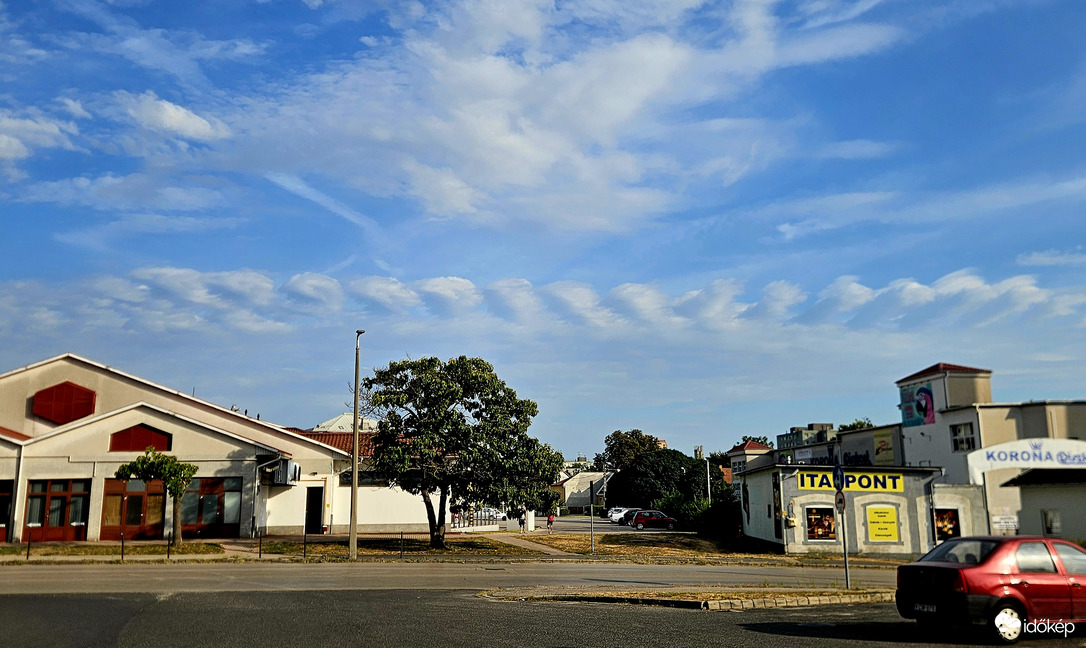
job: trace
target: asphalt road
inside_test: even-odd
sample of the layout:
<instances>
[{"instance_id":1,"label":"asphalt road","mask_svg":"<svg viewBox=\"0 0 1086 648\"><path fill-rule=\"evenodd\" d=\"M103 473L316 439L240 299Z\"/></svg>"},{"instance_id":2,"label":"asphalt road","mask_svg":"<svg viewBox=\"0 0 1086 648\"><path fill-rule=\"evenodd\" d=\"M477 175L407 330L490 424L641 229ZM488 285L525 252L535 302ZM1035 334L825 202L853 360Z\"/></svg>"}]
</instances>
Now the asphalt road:
<instances>
[{"instance_id":1,"label":"asphalt road","mask_svg":"<svg viewBox=\"0 0 1086 648\"><path fill-rule=\"evenodd\" d=\"M70 595L0 595L0 622L6 647L86 648L112 646L120 648L225 647L297 648L458 646L523 647L733 646L739 648L882 646L978 645L978 635L943 631L929 634L897 616L892 604L833 606L736 612L716 612L633 606L577 603L500 602L477 597L474 590L365 590L357 591L273 591L158 594ZM1022 647L1059 648L1081 645L1079 637L1024 641Z\"/></svg>"},{"instance_id":2,"label":"asphalt road","mask_svg":"<svg viewBox=\"0 0 1086 648\"><path fill-rule=\"evenodd\" d=\"M0 594L136 593L169 594L184 592L368 590L423 589L429 590L460 589L484 590L506 587L562 586L585 587L647 587L671 585L779 585L805 587L843 585L843 570L837 568L799 567L684 565L644 565L581 561L576 562L390 563L326 563L322 564L272 563L87 564L5 565L0 568ZM853 586L893 587L897 575L891 569L852 569Z\"/></svg>"}]
</instances>

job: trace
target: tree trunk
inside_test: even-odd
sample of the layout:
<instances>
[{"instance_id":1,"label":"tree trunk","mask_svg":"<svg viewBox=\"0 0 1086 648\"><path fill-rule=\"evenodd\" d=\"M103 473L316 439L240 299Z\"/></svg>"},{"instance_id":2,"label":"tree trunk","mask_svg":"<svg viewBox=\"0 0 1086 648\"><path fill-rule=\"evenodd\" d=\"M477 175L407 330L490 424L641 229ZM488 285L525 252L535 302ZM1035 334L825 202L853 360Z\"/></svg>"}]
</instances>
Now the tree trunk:
<instances>
[{"instance_id":1,"label":"tree trunk","mask_svg":"<svg viewBox=\"0 0 1086 648\"><path fill-rule=\"evenodd\" d=\"M426 508L428 520L430 536L430 547L434 549L445 549L444 534L444 522L442 513L440 524L437 516L429 493L423 492L423 497Z\"/></svg>"},{"instance_id":2,"label":"tree trunk","mask_svg":"<svg viewBox=\"0 0 1086 648\"><path fill-rule=\"evenodd\" d=\"M181 497L172 497L173 509L173 540L175 547L180 548L182 544L181 502Z\"/></svg>"}]
</instances>

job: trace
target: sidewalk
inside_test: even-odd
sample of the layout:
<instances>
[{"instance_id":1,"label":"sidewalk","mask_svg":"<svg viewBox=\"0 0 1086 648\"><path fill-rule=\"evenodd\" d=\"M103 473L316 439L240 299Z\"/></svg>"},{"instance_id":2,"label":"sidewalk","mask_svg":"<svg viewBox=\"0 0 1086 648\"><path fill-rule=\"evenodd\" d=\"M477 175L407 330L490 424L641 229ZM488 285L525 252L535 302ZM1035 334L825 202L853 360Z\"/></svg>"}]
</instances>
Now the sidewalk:
<instances>
[{"instance_id":1,"label":"sidewalk","mask_svg":"<svg viewBox=\"0 0 1086 648\"><path fill-rule=\"evenodd\" d=\"M545 554L551 556L579 556L579 554L574 554L566 552L541 544L530 541L531 534L506 533L488 534L486 537L500 542Z\"/></svg>"}]
</instances>

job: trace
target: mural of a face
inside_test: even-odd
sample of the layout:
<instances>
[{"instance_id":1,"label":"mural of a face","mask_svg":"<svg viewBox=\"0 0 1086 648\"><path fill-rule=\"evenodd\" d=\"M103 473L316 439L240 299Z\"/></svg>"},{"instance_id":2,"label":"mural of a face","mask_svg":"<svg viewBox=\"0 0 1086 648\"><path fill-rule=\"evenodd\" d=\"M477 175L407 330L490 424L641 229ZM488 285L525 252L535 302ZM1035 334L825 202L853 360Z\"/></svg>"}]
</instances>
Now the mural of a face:
<instances>
[{"instance_id":1,"label":"mural of a face","mask_svg":"<svg viewBox=\"0 0 1086 648\"><path fill-rule=\"evenodd\" d=\"M915 396L915 405L917 413L922 416L925 424L929 424L934 423L934 404L933 395L930 389L925 387L917 390Z\"/></svg>"}]
</instances>

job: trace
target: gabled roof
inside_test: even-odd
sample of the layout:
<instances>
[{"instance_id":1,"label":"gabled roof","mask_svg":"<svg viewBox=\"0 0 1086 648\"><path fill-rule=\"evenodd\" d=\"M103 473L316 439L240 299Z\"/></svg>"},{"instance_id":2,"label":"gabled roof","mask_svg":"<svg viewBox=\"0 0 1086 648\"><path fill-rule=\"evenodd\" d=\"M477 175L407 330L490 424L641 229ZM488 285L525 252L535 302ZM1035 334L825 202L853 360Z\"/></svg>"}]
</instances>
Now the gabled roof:
<instances>
[{"instance_id":1,"label":"gabled roof","mask_svg":"<svg viewBox=\"0 0 1086 648\"><path fill-rule=\"evenodd\" d=\"M737 444L724 454L730 454L742 451L757 450L773 450L770 446L754 441L748 441Z\"/></svg>"},{"instance_id":2,"label":"gabled roof","mask_svg":"<svg viewBox=\"0 0 1086 648\"><path fill-rule=\"evenodd\" d=\"M931 375L935 375L947 373L984 374L992 374L991 370L970 367L946 363L938 363L927 368L899 380L894 384L899 384L915 380Z\"/></svg>"},{"instance_id":3,"label":"gabled roof","mask_svg":"<svg viewBox=\"0 0 1086 648\"><path fill-rule=\"evenodd\" d=\"M0 374L1 379L67 359L79 363L96 368L137 383L158 391L163 392L192 403L215 410L223 414L244 421L248 424L264 428L272 433L285 435L304 441L311 442L315 441L282 426L252 418L246 415L201 399L186 393L169 388L117 369L85 358L72 353L65 353L42 361ZM340 452L337 448L327 446L331 449ZM244 439L251 443L259 443L248 439Z\"/></svg>"},{"instance_id":4,"label":"gabled roof","mask_svg":"<svg viewBox=\"0 0 1086 648\"><path fill-rule=\"evenodd\" d=\"M268 445L206 424L191 418L169 411L157 406L142 402L138 402L97 416L83 418L66 425L58 427L45 434L29 438L23 445L31 445L118 415L131 410L140 409L147 409L201 428L218 435L224 436L261 449L271 454L277 454L290 458L291 453Z\"/></svg>"}]
</instances>

